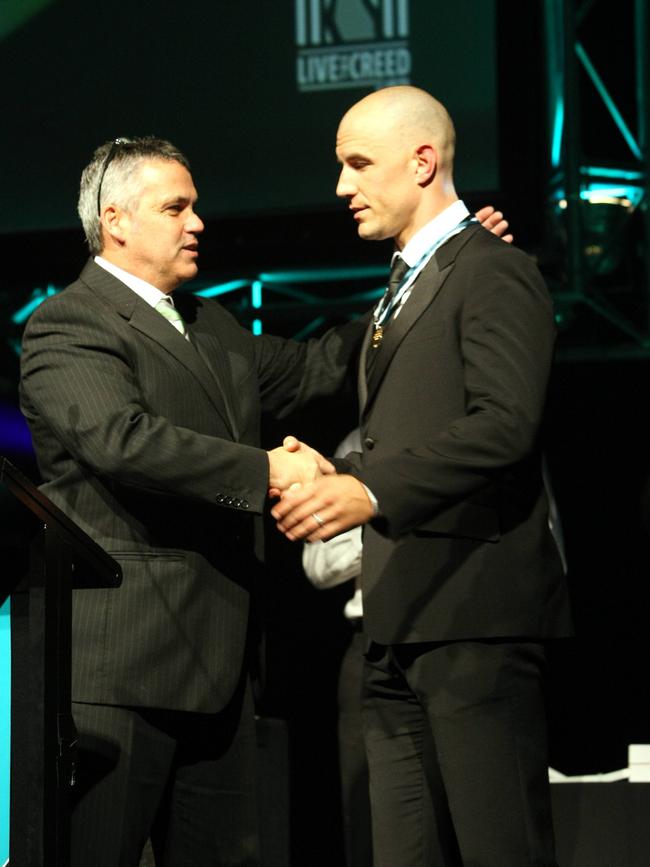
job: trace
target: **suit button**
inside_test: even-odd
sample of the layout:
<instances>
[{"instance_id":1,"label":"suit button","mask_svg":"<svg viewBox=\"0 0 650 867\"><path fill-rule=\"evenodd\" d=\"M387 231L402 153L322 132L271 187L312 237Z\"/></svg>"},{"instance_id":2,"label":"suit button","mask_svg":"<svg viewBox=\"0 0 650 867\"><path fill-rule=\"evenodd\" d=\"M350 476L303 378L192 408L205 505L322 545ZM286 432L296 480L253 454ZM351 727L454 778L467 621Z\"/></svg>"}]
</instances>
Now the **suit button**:
<instances>
[{"instance_id":1,"label":"suit button","mask_svg":"<svg viewBox=\"0 0 650 867\"><path fill-rule=\"evenodd\" d=\"M232 498L229 496L228 496L224 498L224 500L225 504L230 505L232 505Z\"/></svg>"},{"instance_id":2,"label":"suit button","mask_svg":"<svg viewBox=\"0 0 650 867\"><path fill-rule=\"evenodd\" d=\"M242 506L244 509L248 509L250 506L249 502L245 500L242 501Z\"/></svg>"},{"instance_id":3,"label":"suit button","mask_svg":"<svg viewBox=\"0 0 650 867\"><path fill-rule=\"evenodd\" d=\"M240 508L242 504L242 503L241 499L237 498L235 498L232 503L236 508Z\"/></svg>"},{"instance_id":4,"label":"suit button","mask_svg":"<svg viewBox=\"0 0 650 867\"><path fill-rule=\"evenodd\" d=\"M224 498L222 494L217 494L216 497L216 501L218 504L222 504L224 502Z\"/></svg>"},{"instance_id":5,"label":"suit button","mask_svg":"<svg viewBox=\"0 0 650 867\"><path fill-rule=\"evenodd\" d=\"M371 450L373 449L375 444L375 440L371 437L366 437L363 442L363 446L364 445L366 449Z\"/></svg>"}]
</instances>

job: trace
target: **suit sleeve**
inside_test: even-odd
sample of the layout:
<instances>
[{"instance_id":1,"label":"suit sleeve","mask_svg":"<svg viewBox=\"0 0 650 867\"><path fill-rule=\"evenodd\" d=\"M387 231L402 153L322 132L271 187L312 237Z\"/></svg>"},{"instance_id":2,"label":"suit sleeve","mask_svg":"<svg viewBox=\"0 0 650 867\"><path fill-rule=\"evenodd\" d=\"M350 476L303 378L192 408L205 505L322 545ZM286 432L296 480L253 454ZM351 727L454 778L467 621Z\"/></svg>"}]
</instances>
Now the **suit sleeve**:
<instances>
[{"instance_id":1,"label":"suit sleeve","mask_svg":"<svg viewBox=\"0 0 650 867\"><path fill-rule=\"evenodd\" d=\"M395 538L427 522L427 527L435 531L436 518L451 506L472 497L532 454L535 448L544 406L555 337L555 327L551 301L541 276L521 251L503 249L504 255L494 254L487 265L475 257L470 265L459 265L455 279L463 281L463 299L457 315L458 343L464 377L465 411L423 445L405 450L352 470L378 498L381 517L375 520L378 531Z\"/></svg>"},{"instance_id":2,"label":"suit sleeve","mask_svg":"<svg viewBox=\"0 0 650 867\"><path fill-rule=\"evenodd\" d=\"M127 340L105 322L105 309L88 298L66 297L65 293L35 311L25 331L21 364L21 406L30 424L34 437L47 453L47 460L38 459L46 482L48 473L59 475L70 458L84 471L128 485L214 503L218 493L245 499L251 511L262 512L268 483L268 460L265 451L174 424L148 406L132 364ZM191 402L191 394L182 398Z\"/></svg>"},{"instance_id":3,"label":"suit sleeve","mask_svg":"<svg viewBox=\"0 0 650 867\"><path fill-rule=\"evenodd\" d=\"M271 336L250 338L254 341L262 407L264 411L281 418L319 398L330 396L340 391L347 380L354 382L357 356L366 330L370 313L329 330L321 337L302 343L293 340Z\"/></svg>"}]
</instances>

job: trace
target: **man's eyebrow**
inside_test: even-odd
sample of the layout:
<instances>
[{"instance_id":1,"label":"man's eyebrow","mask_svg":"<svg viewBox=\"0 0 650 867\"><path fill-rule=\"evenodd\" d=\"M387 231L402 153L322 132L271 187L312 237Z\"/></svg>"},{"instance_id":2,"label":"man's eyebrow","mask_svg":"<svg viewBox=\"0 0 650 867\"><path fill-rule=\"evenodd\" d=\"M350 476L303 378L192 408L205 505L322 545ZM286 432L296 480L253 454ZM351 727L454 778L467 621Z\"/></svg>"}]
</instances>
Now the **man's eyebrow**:
<instances>
[{"instance_id":1,"label":"man's eyebrow","mask_svg":"<svg viewBox=\"0 0 650 867\"><path fill-rule=\"evenodd\" d=\"M186 196L179 195L170 198L163 201L162 207L167 207L177 205L186 205L193 201L193 200Z\"/></svg>"},{"instance_id":2,"label":"man's eyebrow","mask_svg":"<svg viewBox=\"0 0 650 867\"><path fill-rule=\"evenodd\" d=\"M359 161L359 160L368 162L370 159L367 155L362 152L354 151L356 152L349 153L344 156L344 158L338 158L338 163L345 162Z\"/></svg>"}]
</instances>

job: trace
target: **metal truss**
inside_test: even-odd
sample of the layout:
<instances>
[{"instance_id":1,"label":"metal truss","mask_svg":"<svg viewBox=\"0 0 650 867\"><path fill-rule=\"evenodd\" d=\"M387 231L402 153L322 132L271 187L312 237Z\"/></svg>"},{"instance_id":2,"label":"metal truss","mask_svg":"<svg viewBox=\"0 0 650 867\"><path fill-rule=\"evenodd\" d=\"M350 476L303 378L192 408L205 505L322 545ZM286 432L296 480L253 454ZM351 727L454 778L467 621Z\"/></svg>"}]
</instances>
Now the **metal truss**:
<instances>
[{"instance_id":1,"label":"metal truss","mask_svg":"<svg viewBox=\"0 0 650 867\"><path fill-rule=\"evenodd\" d=\"M368 310L384 291L389 271L388 265L366 265L354 267L293 269L260 272L251 277L243 277L209 285L189 284L186 289L199 297L212 298L218 297L240 322L256 334L269 331L298 339L304 339L329 323L352 318ZM31 291L29 299L9 315L10 327L7 341L10 348L19 353L21 331L29 316L44 300L61 290L50 283L45 289L36 288Z\"/></svg>"},{"instance_id":2,"label":"metal truss","mask_svg":"<svg viewBox=\"0 0 650 867\"><path fill-rule=\"evenodd\" d=\"M622 0L614 8L609 0L545 0L545 17L549 114L549 248L548 261L559 324L566 326L560 344L562 357L593 359L650 357L650 119L649 0ZM607 79L627 65L635 92L616 96ZM607 8L607 34L601 25L591 26L600 6ZM599 135L596 113L604 115L613 135ZM619 26L625 23L630 39L622 39ZM634 123L624 116L634 114Z\"/></svg>"},{"instance_id":3,"label":"metal truss","mask_svg":"<svg viewBox=\"0 0 650 867\"><path fill-rule=\"evenodd\" d=\"M388 266L369 266L354 267L297 269L262 272L251 278L243 278L194 290L198 297L220 297L242 324L248 325L255 335L267 330L303 340L330 322L354 317L367 310L383 293L388 275ZM353 284L356 291L350 291Z\"/></svg>"},{"instance_id":4,"label":"metal truss","mask_svg":"<svg viewBox=\"0 0 650 867\"><path fill-rule=\"evenodd\" d=\"M650 0L622 0L613 6L610 0L544 0L549 115L548 158L548 241L539 263L552 289L560 328L560 357L592 359L650 357ZM253 333L268 331L302 338L326 325L366 310L381 293L388 270L382 265L369 267L275 271L245 276L214 285L187 287L201 296L218 296ZM10 317L5 346L18 351L21 328L32 309L57 288L34 289L26 303ZM617 143L616 147L595 132L590 113L594 110L594 96L600 112L606 116ZM622 97L611 81L612 72L628 66L633 84ZM607 40L606 51L594 43L594 33ZM603 12L600 29L589 25ZM624 38L620 33L623 22L627 25Z\"/></svg>"},{"instance_id":5,"label":"metal truss","mask_svg":"<svg viewBox=\"0 0 650 867\"><path fill-rule=\"evenodd\" d=\"M539 263L552 289L560 328L559 357L577 359L650 358L650 0L622 0L613 8L610 0L544 0L549 114L548 161L548 242ZM256 334L265 331L303 338L325 325L365 311L382 292L388 269L382 266L323 269L319 268L264 272L212 285L189 286L188 290L205 297L221 296L223 303ZM23 322L39 302L57 289L50 286L43 290L34 290L28 302L13 314L8 343L17 350ZM628 67L633 85L622 96L610 80L613 72ZM605 139L596 130L591 113L602 112L613 134ZM603 40L603 27L589 27L605 9L607 48L593 43L595 33ZM625 39L618 32L624 22L627 26Z\"/></svg>"}]
</instances>

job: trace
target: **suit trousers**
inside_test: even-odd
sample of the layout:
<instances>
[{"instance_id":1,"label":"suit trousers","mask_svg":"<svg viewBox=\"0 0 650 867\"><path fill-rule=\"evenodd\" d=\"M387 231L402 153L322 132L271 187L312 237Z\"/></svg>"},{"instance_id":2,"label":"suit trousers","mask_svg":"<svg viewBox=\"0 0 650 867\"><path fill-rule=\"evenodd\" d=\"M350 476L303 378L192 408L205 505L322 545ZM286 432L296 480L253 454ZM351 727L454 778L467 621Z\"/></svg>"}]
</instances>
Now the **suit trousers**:
<instances>
[{"instance_id":1,"label":"suit trousers","mask_svg":"<svg viewBox=\"0 0 650 867\"><path fill-rule=\"evenodd\" d=\"M365 657L363 713L369 763L375 867L556 867L548 782L547 743L542 676L545 662L543 646L536 642L481 640L472 641L385 646L371 643Z\"/></svg>"},{"instance_id":2,"label":"suit trousers","mask_svg":"<svg viewBox=\"0 0 650 867\"><path fill-rule=\"evenodd\" d=\"M351 641L342 660L338 684L338 742L341 777L341 790L343 813L343 829L347 867L372 867L372 843L369 794L368 768L363 735L361 704L361 695L365 639L360 629L351 635Z\"/></svg>"},{"instance_id":3,"label":"suit trousers","mask_svg":"<svg viewBox=\"0 0 650 867\"><path fill-rule=\"evenodd\" d=\"M248 683L243 684L225 710L215 714L73 703L73 714L79 733L79 773L71 829L71 867L138 867L144 845L150 836L157 867L253 867L260 864L255 781L256 746L252 700Z\"/></svg>"}]
</instances>

